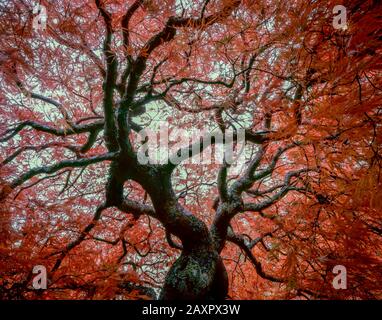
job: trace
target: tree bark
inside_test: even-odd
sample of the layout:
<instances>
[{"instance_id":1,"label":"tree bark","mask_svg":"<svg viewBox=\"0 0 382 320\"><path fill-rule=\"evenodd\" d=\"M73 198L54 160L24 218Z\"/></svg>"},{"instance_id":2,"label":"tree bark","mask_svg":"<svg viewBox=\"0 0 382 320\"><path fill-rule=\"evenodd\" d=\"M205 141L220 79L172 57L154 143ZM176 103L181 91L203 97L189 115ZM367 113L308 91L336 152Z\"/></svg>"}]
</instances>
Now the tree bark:
<instances>
[{"instance_id":1,"label":"tree bark","mask_svg":"<svg viewBox=\"0 0 382 320\"><path fill-rule=\"evenodd\" d=\"M172 266L167 274L163 288L160 297L163 300L221 300L226 297L228 289L228 280L226 270L220 256L214 248L208 245L200 246L197 245L190 250L183 250L181 255Z\"/></svg>"},{"instance_id":2,"label":"tree bark","mask_svg":"<svg viewBox=\"0 0 382 320\"><path fill-rule=\"evenodd\" d=\"M140 166L143 170L134 171L141 173L132 177L140 183L149 194L153 203L155 210L156 218L160 220L168 232L178 237L182 243L182 253L171 267L166 277L162 291L159 299L168 300L220 300L226 297L228 290L228 279L226 269L218 251L217 246L206 224L195 216L190 213L180 205L173 190L171 182L171 176L172 170L168 170L165 166L154 166L146 167Z\"/></svg>"}]
</instances>

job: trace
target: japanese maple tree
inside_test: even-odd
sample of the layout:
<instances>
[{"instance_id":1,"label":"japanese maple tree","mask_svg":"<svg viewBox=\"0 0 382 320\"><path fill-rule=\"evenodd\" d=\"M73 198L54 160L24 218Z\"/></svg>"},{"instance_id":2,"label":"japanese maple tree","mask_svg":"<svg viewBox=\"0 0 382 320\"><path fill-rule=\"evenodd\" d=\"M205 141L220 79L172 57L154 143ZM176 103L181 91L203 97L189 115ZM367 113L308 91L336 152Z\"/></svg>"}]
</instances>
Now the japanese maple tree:
<instances>
[{"instance_id":1,"label":"japanese maple tree","mask_svg":"<svg viewBox=\"0 0 382 320\"><path fill-rule=\"evenodd\" d=\"M338 1L164 0L62 0L14 0L0 3L0 103L0 298L8 299L380 299L382 295L382 175L381 171L382 113L382 7L379 1ZM180 163L142 163L138 155L149 138L140 135L148 129L159 132L158 125L162 120L174 132L180 128L195 133L192 143L173 148L173 156L182 155ZM236 166L216 157L208 164L191 160L195 149L202 155L218 147L218 139L204 144L203 133L211 130L230 131L237 148L240 129L245 132L244 165ZM41 264L49 270L47 290L35 290L32 285L33 268ZM347 288L340 290L333 288L333 266L347 267ZM339 29L333 26L333 8L340 3L346 10L346 20Z\"/></svg>"}]
</instances>

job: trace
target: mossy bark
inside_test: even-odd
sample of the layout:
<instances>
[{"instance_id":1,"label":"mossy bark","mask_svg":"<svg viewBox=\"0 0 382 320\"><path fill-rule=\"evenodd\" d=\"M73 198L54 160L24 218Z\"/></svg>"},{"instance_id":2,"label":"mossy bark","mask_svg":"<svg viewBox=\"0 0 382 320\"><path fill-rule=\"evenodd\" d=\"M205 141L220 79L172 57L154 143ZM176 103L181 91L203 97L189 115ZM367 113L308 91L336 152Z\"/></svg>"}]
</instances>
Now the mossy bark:
<instances>
[{"instance_id":1,"label":"mossy bark","mask_svg":"<svg viewBox=\"0 0 382 320\"><path fill-rule=\"evenodd\" d=\"M173 171L164 166L142 165L120 162L118 170L122 179L131 179L141 184L150 196L155 212L154 217L162 223L167 232L179 238L182 244L182 253L171 267L167 275L161 292L160 299L167 300L221 300L226 297L228 289L228 277L220 253L222 246L216 243L215 239L205 223L186 209L179 203L172 186L171 175Z\"/></svg>"},{"instance_id":2,"label":"mossy bark","mask_svg":"<svg viewBox=\"0 0 382 320\"><path fill-rule=\"evenodd\" d=\"M161 294L160 299L167 300L221 300L226 297L228 289L228 280L226 270L220 256L214 248L210 246L197 246L190 251L184 250L180 256L172 266L167 275Z\"/></svg>"}]
</instances>

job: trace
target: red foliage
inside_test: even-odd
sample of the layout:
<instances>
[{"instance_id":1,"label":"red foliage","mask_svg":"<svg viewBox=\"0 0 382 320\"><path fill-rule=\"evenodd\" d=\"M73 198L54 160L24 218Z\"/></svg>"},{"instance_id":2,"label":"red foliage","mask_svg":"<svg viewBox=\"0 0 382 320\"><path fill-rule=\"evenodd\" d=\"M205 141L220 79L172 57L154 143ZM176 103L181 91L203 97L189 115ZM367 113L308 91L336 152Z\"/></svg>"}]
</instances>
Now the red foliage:
<instances>
[{"instance_id":1,"label":"red foliage","mask_svg":"<svg viewBox=\"0 0 382 320\"><path fill-rule=\"evenodd\" d=\"M48 13L46 30L34 31L31 1L14 1L0 5L0 104L0 297L7 299L148 299L154 297L144 287L159 289L169 268L180 253L167 243L165 229L159 221L146 215L133 215L112 207L105 210L89 232L83 232L94 219L94 213L104 200L110 159L80 166L65 166L48 172L40 171L17 184L18 179L35 168L48 167L65 160L77 160L106 154L109 147L103 128L73 132L82 125L92 125L105 119L104 98L107 94L108 53L113 52L118 75L113 91L112 108L117 110L126 88L134 77L133 62L145 60L144 69L139 78L133 101L145 100L145 113L134 118L140 125L156 129L157 120L166 120L170 128L199 129L242 127L265 136L264 153L258 168L269 166L278 149L297 142L296 146L285 152L269 175L257 180L242 196L243 203L255 204L273 197L269 189L279 184L289 172L306 168L316 168L312 171L293 177L291 190L262 210L244 210L231 220L232 229L249 243L254 239L259 239L250 250L267 276L262 275L246 253L228 240L221 254L229 275L229 297L233 299L378 299L382 298L382 172L382 108L382 60L381 5L376 1L343 1L347 11L347 29L336 30L332 25L332 8L338 1L173 1L118 1L41 1ZM181 204L208 225L213 223L219 193L216 181L220 164L203 165L187 163L179 166L173 174L173 187ZM143 186L131 180L124 184L124 197L148 204L152 202ZM49 278L48 290L40 292L31 287L33 265L46 265ZM332 285L334 265L344 265L347 269L347 290L335 290ZM162 37L156 46L151 47L157 35L168 31L170 17L190 18L187 24L176 28L175 36ZM237 173L228 172L227 186L244 174L242 170ZM141 142L135 133L130 133L130 139L136 149ZM250 144L245 151L254 157L258 149ZM107 45L107 29L112 30L113 40ZM130 21L123 27L128 7L131 11ZM268 274L283 281L269 281ZM103 19L102 7L111 20ZM83 236L81 241L70 249L70 245Z\"/></svg>"}]
</instances>

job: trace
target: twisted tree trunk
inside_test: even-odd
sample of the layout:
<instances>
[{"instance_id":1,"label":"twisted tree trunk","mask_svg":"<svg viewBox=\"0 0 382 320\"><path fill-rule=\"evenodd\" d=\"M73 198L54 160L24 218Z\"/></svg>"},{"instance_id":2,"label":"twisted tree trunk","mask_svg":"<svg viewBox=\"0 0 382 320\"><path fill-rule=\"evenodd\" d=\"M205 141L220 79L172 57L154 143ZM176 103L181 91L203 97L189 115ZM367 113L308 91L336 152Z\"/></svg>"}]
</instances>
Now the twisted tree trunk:
<instances>
[{"instance_id":1,"label":"twisted tree trunk","mask_svg":"<svg viewBox=\"0 0 382 320\"><path fill-rule=\"evenodd\" d=\"M214 247L207 243L195 245L192 249L183 250L181 255L171 267L167 275L161 294L160 299L169 300L220 300L225 298L228 290L228 282L226 270L220 256L217 252Z\"/></svg>"},{"instance_id":2,"label":"twisted tree trunk","mask_svg":"<svg viewBox=\"0 0 382 320\"><path fill-rule=\"evenodd\" d=\"M226 270L219 254L218 247L205 223L193 215L180 205L173 190L171 182L171 177L172 169L167 166L144 166L135 164L143 170L134 170L131 177L143 186L150 196L155 210L155 217L161 221L169 235L173 234L182 241L181 254L172 266L167 274L160 298L166 300L194 300L207 299L212 300L225 299L228 289L228 280Z\"/></svg>"}]
</instances>

